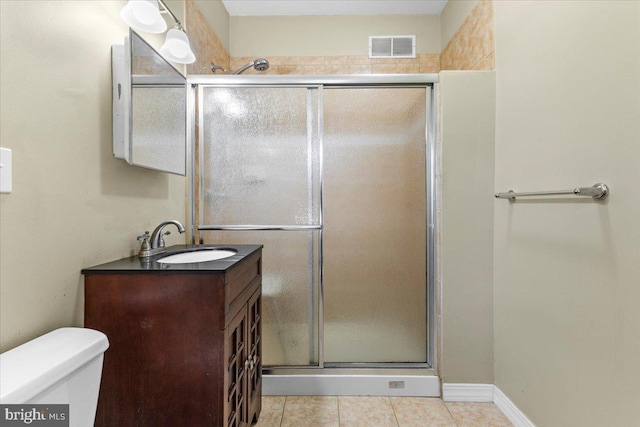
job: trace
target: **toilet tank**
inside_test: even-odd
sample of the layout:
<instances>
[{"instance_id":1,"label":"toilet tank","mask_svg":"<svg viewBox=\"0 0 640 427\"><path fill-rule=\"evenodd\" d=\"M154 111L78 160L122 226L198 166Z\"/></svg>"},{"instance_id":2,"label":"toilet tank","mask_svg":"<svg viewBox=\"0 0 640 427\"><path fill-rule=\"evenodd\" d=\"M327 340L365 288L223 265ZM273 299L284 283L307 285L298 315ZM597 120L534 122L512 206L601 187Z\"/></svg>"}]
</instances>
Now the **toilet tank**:
<instances>
[{"instance_id":1,"label":"toilet tank","mask_svg":"<svg viewBox=\"0 0 640 427\"><path fill-rule=\"evenodd\" d=\"M86 427L94 424L99 389L102 370L103 354L109 345L107 337L101 332L85 328L61 328L48 333L0 355L0 404L69 404L69 416L70 426Z\"/></svg>"}]
</instances>

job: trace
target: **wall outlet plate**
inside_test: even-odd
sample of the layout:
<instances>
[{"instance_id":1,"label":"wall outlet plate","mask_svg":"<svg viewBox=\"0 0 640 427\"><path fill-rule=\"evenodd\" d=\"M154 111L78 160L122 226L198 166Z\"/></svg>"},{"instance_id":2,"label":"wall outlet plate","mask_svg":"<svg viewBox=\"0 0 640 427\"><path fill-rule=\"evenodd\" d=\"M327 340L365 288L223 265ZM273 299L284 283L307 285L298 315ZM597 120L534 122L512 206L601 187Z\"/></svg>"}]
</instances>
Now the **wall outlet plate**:
<instances>
[{"instance_id":1,"label":"wall outlet plate","mask_svg":"<svg viewBox=\"0 0 640 427\"><path fill-rule=\"evenodd\" d=\"M12 153L11 149L5 148L0 148L0 193L12 193Z\"/></svg>"}]
</instances>

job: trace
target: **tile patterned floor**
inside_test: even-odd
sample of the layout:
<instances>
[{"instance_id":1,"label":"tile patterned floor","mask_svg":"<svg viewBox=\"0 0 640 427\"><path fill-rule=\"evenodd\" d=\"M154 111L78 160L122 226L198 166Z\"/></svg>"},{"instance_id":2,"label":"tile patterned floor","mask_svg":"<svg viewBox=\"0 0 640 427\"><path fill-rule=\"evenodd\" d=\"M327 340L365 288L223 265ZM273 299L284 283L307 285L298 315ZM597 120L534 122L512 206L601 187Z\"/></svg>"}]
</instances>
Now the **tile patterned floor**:
<instances>
[{"instance_id":1,"label":"tile patterned floor","mask_svg":"<svg viewBox=\"0 0 640 427\"><path fill-rule=\"evenodd\" d=\"M253 427L388 427L511 427L512 425L497 407L492 403L475 403L445 402L437 398L405 397L302 396L264 396L262 402L262 412L258 423Z\"/></svg>"}]
</instances>

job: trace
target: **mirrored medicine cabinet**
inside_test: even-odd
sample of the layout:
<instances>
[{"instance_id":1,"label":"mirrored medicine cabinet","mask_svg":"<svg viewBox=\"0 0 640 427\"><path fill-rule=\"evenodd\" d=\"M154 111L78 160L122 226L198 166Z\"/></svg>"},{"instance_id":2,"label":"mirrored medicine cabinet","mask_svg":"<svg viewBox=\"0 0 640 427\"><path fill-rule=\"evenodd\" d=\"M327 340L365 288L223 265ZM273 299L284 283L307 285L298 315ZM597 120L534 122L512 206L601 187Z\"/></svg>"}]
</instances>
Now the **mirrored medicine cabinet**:
<instances>
[{"instance_id":1,"label":"mirrored medicine cabinet","mask_svg":"<svg viewBox=\"0 0 640 427\"><path fill-rule=\"evenodd\" d=\"M123 159L131 165L186 176L186 78L141 37L130 29L123 45L119 44L112 45L113 111L113 152L115 157Z\"/></svg>"}]
</instances>

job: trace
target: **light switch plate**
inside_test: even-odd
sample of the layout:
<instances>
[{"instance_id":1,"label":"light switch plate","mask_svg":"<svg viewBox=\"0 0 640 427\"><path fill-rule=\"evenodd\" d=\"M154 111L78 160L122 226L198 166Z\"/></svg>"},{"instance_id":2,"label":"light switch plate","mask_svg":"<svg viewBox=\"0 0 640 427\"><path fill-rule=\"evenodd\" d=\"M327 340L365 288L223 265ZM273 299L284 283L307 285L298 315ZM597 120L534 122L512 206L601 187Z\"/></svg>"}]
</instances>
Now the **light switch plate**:
<instances>
[{"instance_id":1,"label":"light switch plate","mask_svg":"<svg viewBox=\"0 0 640 427\"><path fill-rule=\"evenodd\" d=\"M0 148L0 193L11 193L12 189L12 153L10 149L4 148Z\"/></svg>"}]
</instances>

